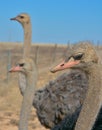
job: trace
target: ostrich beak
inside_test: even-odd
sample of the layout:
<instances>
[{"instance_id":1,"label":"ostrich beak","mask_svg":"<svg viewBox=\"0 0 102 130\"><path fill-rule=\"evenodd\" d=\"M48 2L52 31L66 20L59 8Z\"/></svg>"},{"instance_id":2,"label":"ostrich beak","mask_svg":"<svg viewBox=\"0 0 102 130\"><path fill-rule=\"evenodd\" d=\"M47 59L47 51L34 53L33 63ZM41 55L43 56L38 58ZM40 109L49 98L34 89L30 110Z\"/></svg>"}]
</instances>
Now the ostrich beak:
<instances>
[{"instance_id":1,"label":"ostrich beak","mask_svg":"<svg viewBox=\"0 0 102 130\"><path fill-rule=\"evenodd\" d=\"M69 60L68 62L64 61L61 62L61 63L54 67L50 70L53 74L54 73L58 71L59 71L70 68L80 63L80 61L78 60L74 61L76 60Z\"/></svg>"},{"instance_id":2,"label":"ostrich beak","mask_svg":"<svg viewBox=\"0 0 102 130\"><path fill-rule=\"evenodd\" d=\"M11 20L16 20L16 17L12 18L9 19Z\"/></svg>"},{"instance_id":3,"label":"ostrich beak","mask_svg":"<svg viewBox=\"0 0 102 130\"><path fill-rule=\"evenodd\" d=\"M17 72L21 71L21 67L19 66L14 66L16 67L12 67L9 71L10 72Z\"/></svg>"}]
</instances>

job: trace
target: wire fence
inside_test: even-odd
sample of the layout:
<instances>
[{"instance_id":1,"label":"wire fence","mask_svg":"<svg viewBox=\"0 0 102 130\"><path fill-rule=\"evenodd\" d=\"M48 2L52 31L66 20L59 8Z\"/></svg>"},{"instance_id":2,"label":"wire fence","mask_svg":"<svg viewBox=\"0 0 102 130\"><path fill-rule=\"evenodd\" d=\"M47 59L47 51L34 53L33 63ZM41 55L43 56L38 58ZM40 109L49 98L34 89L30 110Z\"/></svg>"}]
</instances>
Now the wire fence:
<instances>
[{"instance_id":1,"label":"wire fence","mask_svg":"<svg viewBox=\"0 0 102 130\"><path fill-rule=\"evenodd\" d=\"M46 71L46 69L47 71L49 67L50 68L52 64L53 64L60 59L63 55L63 54L65 51L66 46L64 46L62 47L56 44L52 45L32 45L31 50L31 55L30 55L32 59L36 62L38 69L39 70L42 72ZM13 65L21 58L22 58L22 49L21 45L9 45L9 47L5 45L0 48L0 64L1 68L0 75L1 76L0 81L3 79L7 79L5 81L9 82L10 75L9 75L8 71L12 66Z\"/></svg>"},{"instance_id":2,"label":"wire fence","mask_svg":"<svg viewBox=\"0 0 102 130\"><path fill-rule=\"evenodd\" d=\"M68 42L69 43L65 46L59 46L58 44L50 45L32 45L31 50L31 55L30 55L33 60L37 63L38 70L40 70L40 72L48 71L51 66L65 56L66 51L69 49L70 49L71 44ZM0 82L3 79L5 79L6 82L9 82L10 75L9 75L8 71L11 67L13 65L21 58L22 58L22 46L20 45L10 45L8 46L4 45L0 47L0 69L1 67L0 76ZM102 47L99 43L98 41L98 44L95 46L100 58L100 62L101 61L102 53Z\"/></svg>"}]
</instances>

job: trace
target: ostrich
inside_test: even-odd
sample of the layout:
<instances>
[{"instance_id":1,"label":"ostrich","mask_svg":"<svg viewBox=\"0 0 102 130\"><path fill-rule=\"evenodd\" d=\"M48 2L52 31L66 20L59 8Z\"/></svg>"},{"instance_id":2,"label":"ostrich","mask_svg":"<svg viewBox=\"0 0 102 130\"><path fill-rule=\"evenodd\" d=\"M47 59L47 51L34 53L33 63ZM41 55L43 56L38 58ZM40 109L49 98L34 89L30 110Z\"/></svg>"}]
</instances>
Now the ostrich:
<instances>
[{"instance_id":1,"label":"ostrich","mask_svg":"<svg viewBox=\"0 0 102 130\"><path fill-rule=\"evenodd\" d=\"M34 60L32 60L29 58L26 58L22 59L18 62L16 66L10 69L9 72L18 72L23 73L24 76L25 74L26 82L26 88L24 94L22 105L20 116L19 129L20 130L28 130L28 121L30 114L31 109L33 101L35 88L37 79L37 75L36 66L33 61Z\"/></svg>"},{"instance_id":2,"label":"ostrich","mask_svg":"<svg viewBox=\"0 0 102 130\"><path fill-rule=\"evenodd\" d=\"M102 98L102 82L101 77L102 79L102 72L101 74L102 67L100 63L98 63L98 57L95 50L91 44L85 43L81 43L73 46L71 51L69 52L64 61L55 67L51 69L51 73L52 71L53 73L59 71L69 68L73 69L74 70L78 69L83 71L87 75L88 79L88 83L89 85L87 90L86 95L82 108L75 126L75 130L91 130L92 128L95 130L102 129L102 125L97 127L98 126L94 126L95 122L98 124L97 119L98 114L99 116L99 120L100 118L102 122L102 115L98 113L101 112ZM96 127L98 128L95 128Z\"/></svg>"},{"instance_id":3,"label":"ostrich","mask_svg":"<svg viewBox=\"0 0 102 130\"><path fill-rule=\"evenodd\" d=\"M21 14L16 17L9 19L11 20L15 20L19 22L20 22L24 29L24 39L23 52L23 57L29 57L30 53L31 45L31 36L32 32L31 25L31 21L29 15L25 13L23 13Z\"/></svg>"},{"instance_id":4,"label":"ostrich","mask_svg":"<svg viewBox=\"0 0 102 130\"><path fill-rule=\"evenodd\" d=\"M37 114L38 116L38 118L42 125L43 125L47 128L52 128L57 125L63 122L66 118L67 115L67 122L69 122L71 124L67 126L67 129L71 129L76 121L77 120L77 116L79 113L85 97L88 86L87 77L85 73L81 70L78 70L74 71L74 70L70 73L68 72L61 75L54 80L49 82L48 84L43 87L44 88L33 93L34 94L33 105L36 109ZM10 20L15 20L19 22L20 22L23 27L24 31L24 41L23 58L25 59L30 56L31 37L31 24L29 15L25 13L23 13ZM26 77L24 73L19 72L19 86L21 94L24 96L25 94L24 95L26 88ZM74 116L73 122L71 122L71 121Z\"/></svg>"}]
</instances>

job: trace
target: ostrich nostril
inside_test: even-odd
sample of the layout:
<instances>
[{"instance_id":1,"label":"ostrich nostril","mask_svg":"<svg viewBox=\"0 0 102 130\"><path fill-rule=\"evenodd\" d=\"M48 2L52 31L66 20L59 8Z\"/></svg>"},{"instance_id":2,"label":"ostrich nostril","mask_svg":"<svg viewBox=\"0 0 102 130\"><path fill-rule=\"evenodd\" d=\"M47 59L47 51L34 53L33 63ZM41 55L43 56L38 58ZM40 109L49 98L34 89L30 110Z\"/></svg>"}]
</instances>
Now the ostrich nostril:
<instances>
[{"instance_id":1,"label":"ostrich nostril","mask_svg":"<svg viewBox=\"0 0 102 130\"><path fill-rule=\"evenodd\" d=\"M64 63L60 65L60 66L64 66Z\"/></svg>"}]
</instances>

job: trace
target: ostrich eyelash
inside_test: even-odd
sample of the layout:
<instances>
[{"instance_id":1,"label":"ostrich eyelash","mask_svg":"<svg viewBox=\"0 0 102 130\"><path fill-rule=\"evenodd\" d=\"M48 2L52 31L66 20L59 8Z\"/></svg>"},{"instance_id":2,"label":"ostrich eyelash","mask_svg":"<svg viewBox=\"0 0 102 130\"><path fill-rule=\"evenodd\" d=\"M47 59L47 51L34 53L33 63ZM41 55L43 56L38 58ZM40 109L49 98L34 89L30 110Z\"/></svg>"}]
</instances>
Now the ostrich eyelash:
<instances>
[{"instance_id":1,"label":"ostrich eyelash","mask_svg":"<svg viewBox=\"0 0 102 130\"><path fill-rule=\"evenodd\" d=\"M73 60L80 60L82 58L83 54L84 53L80 53L72 57L75 59Z\"/></svg>"}]
</instances>

